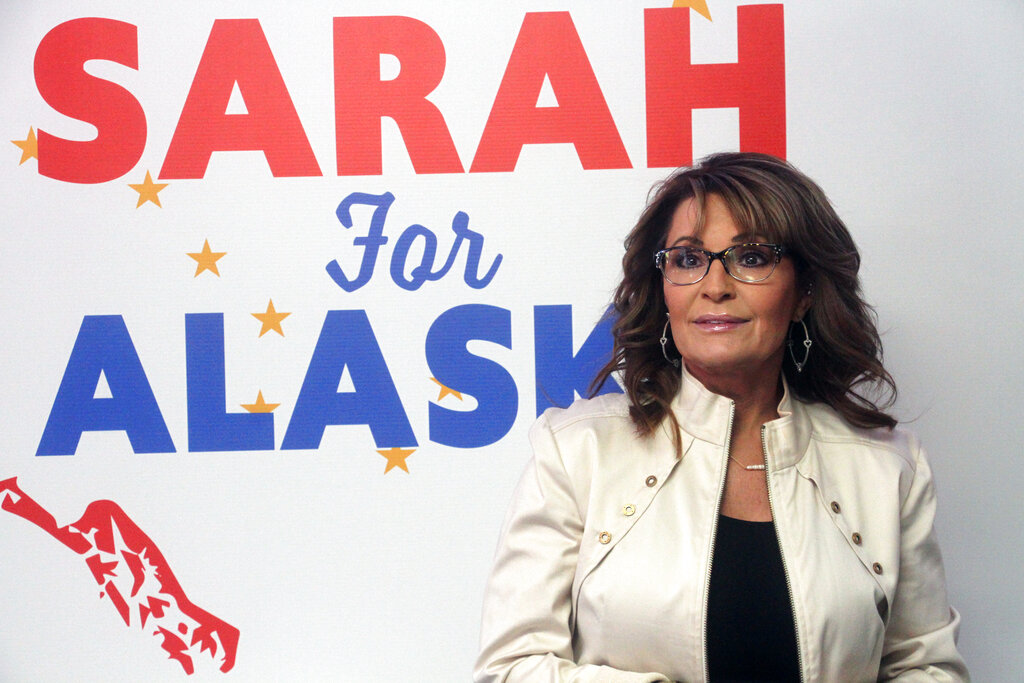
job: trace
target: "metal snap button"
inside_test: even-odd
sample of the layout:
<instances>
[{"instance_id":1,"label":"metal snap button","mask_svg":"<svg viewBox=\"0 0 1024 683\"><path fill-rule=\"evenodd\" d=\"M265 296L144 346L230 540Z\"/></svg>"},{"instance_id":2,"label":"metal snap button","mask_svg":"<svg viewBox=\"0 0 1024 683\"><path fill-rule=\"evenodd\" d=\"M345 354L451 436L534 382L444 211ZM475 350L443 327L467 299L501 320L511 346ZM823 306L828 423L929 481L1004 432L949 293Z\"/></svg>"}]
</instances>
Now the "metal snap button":
<instances>
[{"instance_id":1,"label":"metal snap button","mask_svg":"<svg viewBox=\"0 0 1024 683\"><path fill-rule=\"evenodd\" d=\"M862 541L862 537L860 536L862 535L855 531L852 535L852 541L857 545L861 545Z\"/></svg>"},{"instance_id":2,"label":"metal snap button","mask_svg":"<svg viewBox=\"0 0 1024 683\"><path fill-rule=\"evenodd\" d=\"M598 535L598 539L601 544L608 544L611 540L611 535L608 531L603 531Z\"/></svg>"},{"instance_id":3,"label":"metal snap button","mask_svg":"<svg viewBox=\"0 0 1024 683\"><path fill-rule=\"evenodd\" d=\"M654 487L657 483L657 477L653 475L646 477L645 483L647 487Z\"/></svg>"},{"instance_id":4,"label":"metal snap button","mask_svg":"<svg viewBox=\"0 0 1024 683\"><path fill-rule=\"evenodd\" d=\"M831 510L838 515L841 511L841 507L838 502L834 501L832 501L830 505Z\"/></svg>"},{"instance_id":5,"label":"metal snap button","mask_svg":"<svg viewBox=\"0 0 1024 683\"><path fill-rule=\"evenodd\" d=\"M628 504L623 507L622 511L625 516L632 516L636 510L635 506L631 504Z\"/></svg>"},{"instance_id":6,"label":"metal snap button","mask_svg":"<svg viewBox=\"0 0 1024 683\"><path fill-rule=\"evenodd\" d=\"M881 564L877 562L875 562L872 566L873 571L878 575L881 575L883 572L883 568Z\"/></svg>"}]
</instances>

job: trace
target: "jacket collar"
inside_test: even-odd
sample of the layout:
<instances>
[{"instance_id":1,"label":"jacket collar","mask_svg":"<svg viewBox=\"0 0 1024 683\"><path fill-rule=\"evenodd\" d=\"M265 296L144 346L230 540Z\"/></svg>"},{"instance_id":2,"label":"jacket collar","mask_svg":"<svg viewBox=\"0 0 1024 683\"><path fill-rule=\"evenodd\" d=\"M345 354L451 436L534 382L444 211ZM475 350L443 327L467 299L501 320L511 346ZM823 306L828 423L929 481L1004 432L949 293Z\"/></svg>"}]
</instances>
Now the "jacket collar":
<instances>
[{"instance_id":1,"label":"jacket collar","mask_svg":"<svg viewBox=\"0 0 1024 683\"><path fill-rule=\"evenodd\" d=\"M703 441L725 447L729 438L734 405L732 400L710 391L687 371L684 364L681 374L680 389L671 405L676 418L685 433ZM764 429L764 439L769 466L773 471L791 466L800 461L806 452L810 439L811 427L806 405L793 397L783 374L783 394L776 411L780 417L765 424Z\"/></svg>"}]
</instances>

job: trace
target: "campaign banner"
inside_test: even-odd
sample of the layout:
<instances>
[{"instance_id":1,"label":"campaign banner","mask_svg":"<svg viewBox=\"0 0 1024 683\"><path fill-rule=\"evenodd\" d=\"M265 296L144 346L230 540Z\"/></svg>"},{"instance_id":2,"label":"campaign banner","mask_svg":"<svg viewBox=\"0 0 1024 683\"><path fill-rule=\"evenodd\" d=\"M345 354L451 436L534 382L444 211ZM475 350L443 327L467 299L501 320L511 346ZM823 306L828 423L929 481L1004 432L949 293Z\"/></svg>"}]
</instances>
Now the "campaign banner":
<instances>
[{"instance_id":1,"label":"campaign banner","mask_svg":"<svg viewBox=\"0 0 1024 683\"><path fill-rule=\"evenodd\" d=\"M859 155L869 134L830 128L829 110L852 111L869 82L821 71L824 61L871 63L879 48L869 42L829 43L837 24L869 36L872 19L857 4L715 0L568 3L372 2L125 3L8 3L1 11L6 153L0 159L4 287L3 384L7 397L0 449L0 588L5 606L0 633L0 680L245 680L466 681L475 655L481 595L505 505L530 452L525 433L539 413L589 394L622 391L615 382L590 387L612 346L607 308L620 273L623 239L642 211L650 187L673 170L717 150L761 151L789 158L826 186L861 243L872 247L885 231L856 204L876 191L856 156L832 154L847 133ZM891 16L899 31L914 31L912 12ZM922 179L939 172L925 160L914 160ZM882 277L868 282L869 293L899 283Z\"/></svg>"}]
</instances>

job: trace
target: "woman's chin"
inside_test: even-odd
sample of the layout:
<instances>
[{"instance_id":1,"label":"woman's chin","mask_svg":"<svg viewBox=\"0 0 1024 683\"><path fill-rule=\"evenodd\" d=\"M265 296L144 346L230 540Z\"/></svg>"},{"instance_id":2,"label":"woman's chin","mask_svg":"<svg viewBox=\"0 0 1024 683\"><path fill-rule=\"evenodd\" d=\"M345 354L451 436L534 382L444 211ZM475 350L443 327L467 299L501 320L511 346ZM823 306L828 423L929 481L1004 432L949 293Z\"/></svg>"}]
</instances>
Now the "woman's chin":
<instances>
[{"instance_id":1,"label":"woman's chin","mask_svg":"<svg viewBox=\"0 0 1024 683\"><path fill-rule=\"evenodd\" d=\"M696 357L684 358L685 365L690 374L704 383L718 379L728 379L740 376L750 379L762 375L768 380L774 381L781 371L781 360L774 357L755 357L733 354L709 354Z\"/></svg>"}]
</instances>

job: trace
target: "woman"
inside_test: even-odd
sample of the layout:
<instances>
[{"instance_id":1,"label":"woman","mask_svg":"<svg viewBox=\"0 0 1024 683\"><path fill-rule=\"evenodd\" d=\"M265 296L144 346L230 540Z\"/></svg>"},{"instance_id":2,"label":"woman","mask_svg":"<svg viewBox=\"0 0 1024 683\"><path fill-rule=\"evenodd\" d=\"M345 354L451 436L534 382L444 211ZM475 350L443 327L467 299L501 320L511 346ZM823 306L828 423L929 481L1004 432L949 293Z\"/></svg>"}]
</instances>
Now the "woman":
<instances>
[{"instance_id":1,"label":"woman","mask_svg":"<svg viewBox=\"0 0 1024 683\"><path fill-rule=\"evenodd\" d=\"M856 246L819 187L785 161L761 154L719 154L664 181L625 243L624 276L615 296L614 356L594 383L620 372L625 394L605 395L546 412L530 430L534 456L516 491L502 535L485 601L477 681L767 681L966 680L968 675L955 643L960 618L947 602L942 564L932 527L935 503L929 466L915 438L899 429L868 391L896 389L881 362L880 341L868 306L860 299Z\"/></svg>"}]
</instances>

